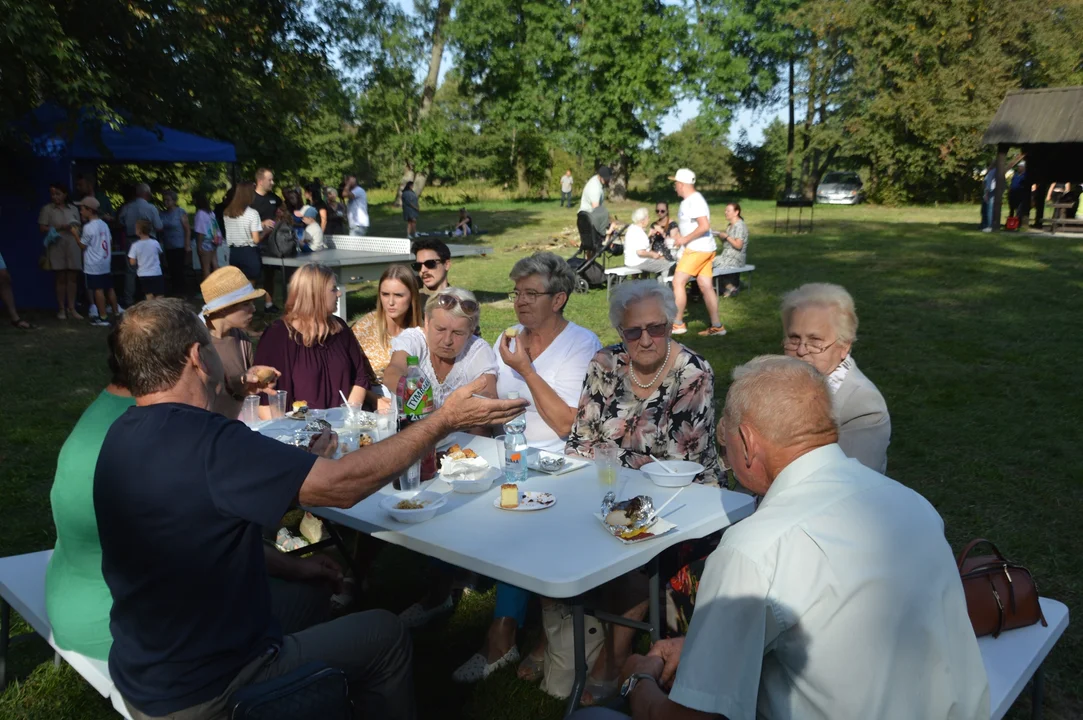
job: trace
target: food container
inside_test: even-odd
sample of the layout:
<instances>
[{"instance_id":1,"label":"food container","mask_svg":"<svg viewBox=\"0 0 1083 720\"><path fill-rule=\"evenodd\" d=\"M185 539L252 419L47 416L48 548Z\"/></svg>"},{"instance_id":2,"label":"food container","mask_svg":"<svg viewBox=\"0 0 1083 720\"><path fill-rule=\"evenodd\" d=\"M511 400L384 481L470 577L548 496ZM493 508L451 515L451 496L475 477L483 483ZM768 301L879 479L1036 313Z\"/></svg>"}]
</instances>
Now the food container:
<instances>
[{"instance_id":1,"label":"food container","mask_svg":"<svg viewBox=\"0 0 1083 720\"><path fill-rule=\"evenodd\" d=\"M606 493L601 503L600 514L604 527L612 534L617 537L632 535L653 525L658 519L654 511L652 497L642 495L625 500L617 501L613 491ZM623 521L618 524L611 524L610 519L610 513L619 511L624 514Z\"/></svg>"},{"instance_id":2,"label":"food container","mask_svg":"<svg viewBox=\"0 0 1083 720\"><path fill-rule=\"evenodd\" d=\"M481 477L476 479L465 479L441 476L441 479L448 483L454 492L469 494L476 494L483 493L489 490L495 481L501 478L503 474L499 468L490 467L487 473Z\"/></svg>"},{"instance_id":3,"label":"food container","mask_svg":"<svg viewBox=\"0 0 1083 720\"><path fill-rule=\"evenodd\" d=\"M381 508L386 511L391 518L399 522L412 524L424 522L434 517L439 509L446 503L447 499L444 494L432 491L424 491L419 493L415 491L404 491L385 497L380 504ZM423 503L424 507L417 509L401 509L394 507L402 501L410 501Z\"/></svg>"},{"instance_id":4,"label":"food container","mask_svg":"<svg viewBox=\"0 0 1083 720\"><path fill-rule=\"evenodd\" d=\"M704 467L697 463L689 461L665 460L665 466L672 469L675 473L670 473L657 462L648 463L638 469L649 476L655 485L662 487L683 487L691 484L696 476L704 471Z\"/></svg>"}]
</instances>

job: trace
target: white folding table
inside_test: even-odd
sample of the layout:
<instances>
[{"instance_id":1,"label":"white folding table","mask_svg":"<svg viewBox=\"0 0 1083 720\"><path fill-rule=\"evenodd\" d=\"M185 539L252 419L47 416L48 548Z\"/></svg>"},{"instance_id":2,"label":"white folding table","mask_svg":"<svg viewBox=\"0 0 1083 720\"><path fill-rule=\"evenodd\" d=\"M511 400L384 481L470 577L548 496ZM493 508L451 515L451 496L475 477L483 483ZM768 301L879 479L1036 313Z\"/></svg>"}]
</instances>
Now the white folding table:
<instances>
[{"instance_id":1,"label":"white folding table","mask_svg":"<svg viewBox=\"0 0 1083 720\"><path fill-rule=\"evenodd\" d=\"M543 596L565 600L573 612L576 678L568 705L569 714L577 707L587 672L584 644L584 594L631 571L650 565L650 602L649 629L656 640L661 626L660 583L656 561L661 552L683 541L702 538L747 517L755 508L752 496L697 484L690 485L663 515L678 527L665 535L626 546L608 533L595 516L602 496L593 465L560 476L531 472L523 489L552 492L557 496L555 506L535 512L514 512L493 507L500 490L498 484L481 495L452 493L448 485L437 478L428 489L449 493L447 503L432 520L418 524L399 524L378 507L382 499L395 491L389 486L349 509L306 508L321 518ZM621 469L616 486L622 497L650 494L657 508L677 491L657 486L640 471ZM498 467L504 448L493 439L457 433L448 439L474 450ZM615 621L612 616L596 612L600 619Z\"/></svg>"},{"instance_id":2,"label":"white folding table","mask_svg":"<svg viewBox=\"0 0 1083 720\"><path fill-rule=\"evenodd\" d=\"M262 256L263 266L279 268L295 268L314 262L326 265L333 270L340 285L377 280L387 267L393 264L410 264L414 259L410 251L411 240L402 238L366 237L336 235L325 237L329 249L299 255L288 258L275 258ZM488 255L492 251L492 247L456 244L448 244L452 258ZM346 321L346 296L344 292L339 298L335 315Z\"/></svg>"}]
</instances>

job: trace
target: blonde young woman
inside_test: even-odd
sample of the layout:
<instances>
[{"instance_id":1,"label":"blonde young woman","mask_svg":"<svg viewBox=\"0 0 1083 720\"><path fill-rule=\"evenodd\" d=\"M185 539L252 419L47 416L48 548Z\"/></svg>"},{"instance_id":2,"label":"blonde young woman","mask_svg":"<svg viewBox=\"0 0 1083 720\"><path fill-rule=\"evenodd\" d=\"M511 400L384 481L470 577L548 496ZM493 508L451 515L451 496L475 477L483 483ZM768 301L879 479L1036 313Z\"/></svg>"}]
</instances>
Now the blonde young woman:
<instances>
[{"instance_id":1,"label":"blonde young woman","mask_svg":"<svg viewBox=\"0 0 1083 720\"><path fill-rule=\"evenodd\" d=\"M422 308L416 275L405 265L392 265L381 275L378 287L378 300L376 309L357 320L352 327L354 335L372 367L378 382L382 382L385 370L390 363L392 342L403 330L420 326L422 322Z\"/></svg>"},{"instance_id":2,"label":"blonde young woman","mask_svg":"<svg viewBox=\"0 0 1083 720\"><path fill-rule=\"evenodd\" d=\"M281 372L276 389L287 391L289 403L305 400L310 408L323 409L340 406L341 402L340 392L346 395L351 404L363 404L367 392L374 382L374 374L370 364L345 322L333 315L341 290L331 269L321 264L311 263L297 269L289 283L284 316L270 325L262 336L255 355L255 364L273 367Z\"/></svg>"}]
</instances>

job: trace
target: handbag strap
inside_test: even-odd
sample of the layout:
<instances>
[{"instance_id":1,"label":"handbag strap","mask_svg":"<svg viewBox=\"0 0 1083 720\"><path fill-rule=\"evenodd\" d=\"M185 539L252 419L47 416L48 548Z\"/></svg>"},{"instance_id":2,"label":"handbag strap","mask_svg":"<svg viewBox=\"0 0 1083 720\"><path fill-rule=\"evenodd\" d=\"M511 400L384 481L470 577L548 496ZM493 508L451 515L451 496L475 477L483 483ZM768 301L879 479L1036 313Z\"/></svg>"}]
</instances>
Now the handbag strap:
<instances>
[{"instance_id":1,"label":"handbag strap","mask_svg":"<svg viewBox=\"0 0 1083 720\"><path fill-rule=\"evenodd\" d=\"M992 549L995 556L1002 561L1006 562L1006 559L996 546L989 540L982 538L978 538L971 541L961 552L958 558L957 565L961 572L962 567L970 552L976 547L983 544L989 545Z\"/></svg>"}]
</instances>

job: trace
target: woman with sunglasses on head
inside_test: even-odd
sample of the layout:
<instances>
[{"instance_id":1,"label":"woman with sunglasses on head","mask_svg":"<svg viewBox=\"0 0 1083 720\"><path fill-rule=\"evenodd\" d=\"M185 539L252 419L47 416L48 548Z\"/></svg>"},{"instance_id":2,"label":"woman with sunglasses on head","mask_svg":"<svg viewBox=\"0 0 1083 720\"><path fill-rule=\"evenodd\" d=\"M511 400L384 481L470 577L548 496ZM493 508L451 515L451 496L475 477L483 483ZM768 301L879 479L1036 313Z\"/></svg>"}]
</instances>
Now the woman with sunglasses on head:
<instances>
[{"instance_id":1,"label":"woman with sunglasses on head","mask_svg":"<svg viewBox=\"0 0 1083 720\"><path fill-rule=\"evenodd\" d=\"M334 272L325 265L310 263L298 269L289 280L285 314L269 326L260 340L255 355L255 364L273 367L281 372L276 387L289 393L288 402L305 401L310 409L323 409L338 407L341 403L340 392L346 395L351 404L362 404L375 379L369 362L345 322L334 315L341 289L337 286ZM260 402L268 403L264 395Z\"/></svg>"},{"instance_id":2,"label":"woman with sunglasses on head","mask_svg":"<svg viewBox=\"0 0 1083 720\"><path fill-rule=\"evenodd\" d=\"M425 305L424 326L405 329L391 343L391 360L384 373L384 385L393 391L399 380L406 373L408 356L417 356L422 373L432 385L435 406L439 408L453 391L483 376L486 381L484 395L496 398L497 361L491 347L474 334L480 315L480 306L472 292L461 288L450 287L429 297Z\"/></svg>"},{"instance_id":3,"label":"woman with sunglasses on head","mask_svg":"<svg viewBox=\"0 0 1083 720\"><path fill-rule=\"evenodd\" d=\"M852 296L841 286L824 283L808 283L786 294L782 302L781 311L784 333L783 348L786 355L800 359L812 365L826 377L839 429L838 442L846 455L881 473L886 472L891 430L890 416L884 398L873 382L859 370L851 352L856 336L858 321Z\"/></svg>"}]
</instances>

